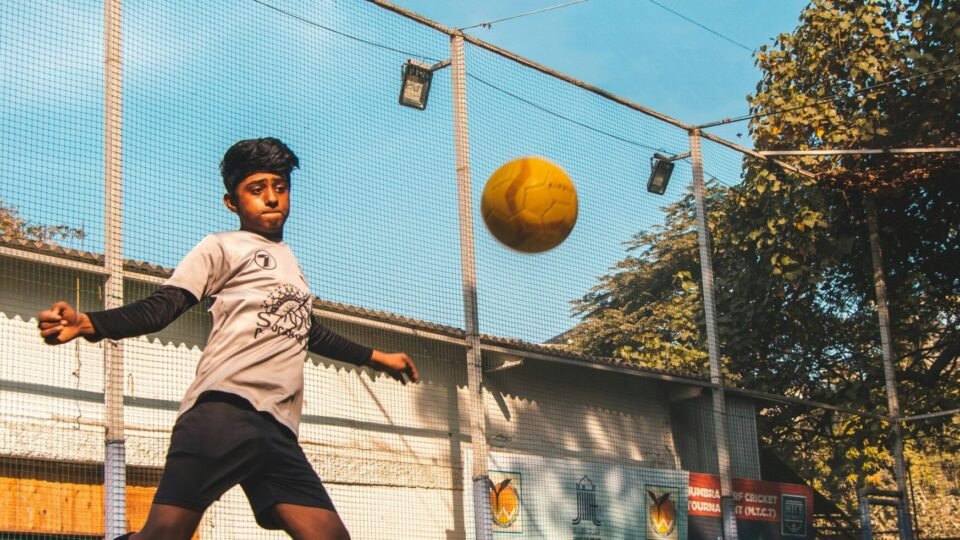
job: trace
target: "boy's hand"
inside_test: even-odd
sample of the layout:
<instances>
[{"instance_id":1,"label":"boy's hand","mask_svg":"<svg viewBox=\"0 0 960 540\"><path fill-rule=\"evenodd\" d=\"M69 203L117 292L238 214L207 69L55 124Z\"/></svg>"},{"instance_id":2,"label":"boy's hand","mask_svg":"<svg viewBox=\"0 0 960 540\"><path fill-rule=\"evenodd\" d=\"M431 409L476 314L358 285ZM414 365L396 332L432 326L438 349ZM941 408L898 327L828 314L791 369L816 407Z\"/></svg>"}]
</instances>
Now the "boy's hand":
<instances>
[{"instance_id":1,"label":"boy's hand","mask_svg":"<svg viewBox=\"0 0 960 540\"><path fill-rule=\"evenodd\" d=\"M413 382L417 382L420 378L416 366L406 353L385 353L375 350L374 351L367 365L378 371L384 372L405 385L408 379Z\"/></svg>"},{"instance_id":2,"label":"boy's hand","mask_svg":"<svg viewBox=\"0 0 960 540\"><path fill-rule=\"evenodd\" d=\"M66 343L80 336L94 334L94 329L86 314L76 311L67 302L61 301L52 305L50 309L42 312L38 316L38 326L41 336L47 344L53 345Z\"/></svg>"}]
</instances>

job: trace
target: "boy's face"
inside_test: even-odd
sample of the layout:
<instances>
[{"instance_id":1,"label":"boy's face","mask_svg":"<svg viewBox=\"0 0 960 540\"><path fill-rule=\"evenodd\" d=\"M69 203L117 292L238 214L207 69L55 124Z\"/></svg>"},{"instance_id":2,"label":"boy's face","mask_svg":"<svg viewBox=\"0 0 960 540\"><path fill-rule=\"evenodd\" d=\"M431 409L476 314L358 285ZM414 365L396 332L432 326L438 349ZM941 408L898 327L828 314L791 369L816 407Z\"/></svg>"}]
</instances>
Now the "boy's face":
<instances>
[{"instance_id":1,"label":"boy's face","mask_svg":"<svg viewBox=\"0 0 960 540\"><path fill-rule=\"evenodd\" d=\"M230 210L238 215L240 222L240 229L256 233L268 238L277 240L282 239L283 226L289 214L290 204L290 181L283 176L268 172L256 172L246 177L237 185L234 196L224 194L224 203Z\"/></svg>"}]
</instances>

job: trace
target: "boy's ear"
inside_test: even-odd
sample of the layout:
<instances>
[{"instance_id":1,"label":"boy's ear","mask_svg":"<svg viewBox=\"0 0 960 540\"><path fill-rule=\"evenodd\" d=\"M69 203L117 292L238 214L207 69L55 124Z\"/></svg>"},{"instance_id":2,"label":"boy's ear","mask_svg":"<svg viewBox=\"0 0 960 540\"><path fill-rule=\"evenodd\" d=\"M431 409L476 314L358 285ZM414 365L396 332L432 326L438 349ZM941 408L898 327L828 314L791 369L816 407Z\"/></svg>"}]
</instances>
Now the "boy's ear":
<instances>
[{"instance_id":1,"label":"boy's ear","mask_svg":"<svg viewBox=\"0 0 960 540\"><path fill-rule=\"evenodd\" d=\"M233 195L229 193L225 193L223 197L223 201L226 207L233 213L237 213L237 209L236 202Z\"/></svg>"}]
</instances>

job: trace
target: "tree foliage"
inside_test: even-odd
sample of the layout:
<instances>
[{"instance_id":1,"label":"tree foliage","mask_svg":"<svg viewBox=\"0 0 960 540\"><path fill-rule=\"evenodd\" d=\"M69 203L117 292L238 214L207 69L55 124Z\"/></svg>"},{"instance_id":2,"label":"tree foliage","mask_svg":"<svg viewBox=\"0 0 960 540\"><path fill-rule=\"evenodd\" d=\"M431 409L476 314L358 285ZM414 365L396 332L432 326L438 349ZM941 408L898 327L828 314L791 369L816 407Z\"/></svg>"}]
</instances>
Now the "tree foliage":
<instances>
[{"instance_id":1,"label":"tree foliage","mask_svg":"<svg viewBox=\"0 0 960 540\"><path fill-rule=\"evenodd\" d=\"M856 410L886 413L886 400L874 290L874 276L864 206L869 199L877 206L895 349L898 391L904 416L960 408L960 233L960 187L958 154L928 154L919 156L855 155L838 158L797 158L793 162L816 175L812 180L760 159L744 160L744 181L733 189L713 191L709 203L721 348L728 381L744 387L834 404ZM758 51L757 62L762 74L756 94L748 98L754 117L749 128L757 148L765 150L824 148L851 149L956 146L960 143L960 97L956 83L960 74L960 10L957 1L815 0L801 14L799 27ZM668 208L664 227L633 237L630 254L574 306L585 319L568 335L573 345L587 352L623 358L646 366L704 373L705 341L691 197ZM764 441L820 486L853 507L856 487L889 482L889 426L866 415L852 415L792 406L770 406L760 418ZM957 450L960 432L956 418L947 416L904 427L913 455Z\"/></svg>"},{"instance_id":2,"label":"tree foliage","mask_svg":"<svg viewBox=\"0 0 960 540\"><path fill-rule=\"evenodd\" d=\"M64 224L54 225L45 225L32 223L20 215L19 210L15 207L5 204L4 200L0 197L0 238L7 240L23 240L38 241L49 244L56 244L57 240L72 239L83 239L84 231Z\"/></svg>"}]
</instances>

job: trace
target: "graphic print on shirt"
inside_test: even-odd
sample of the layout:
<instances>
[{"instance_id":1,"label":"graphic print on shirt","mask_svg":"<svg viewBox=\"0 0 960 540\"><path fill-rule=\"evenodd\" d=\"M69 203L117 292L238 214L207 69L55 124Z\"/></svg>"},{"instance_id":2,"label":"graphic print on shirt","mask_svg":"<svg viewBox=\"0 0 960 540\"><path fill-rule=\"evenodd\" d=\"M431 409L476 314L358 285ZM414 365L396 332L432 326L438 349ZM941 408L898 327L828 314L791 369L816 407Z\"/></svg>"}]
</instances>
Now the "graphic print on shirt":
<instances>
[{"instance_id":1,"label":"graphic print on shirt","mask_svg":"<svg viewBox=\"0 0 960 540\"><path fill-rule=\"evenodd\" d=\"M268 330L280 335L294 339L302 343L306 341L310 325L311 303L311 295L292 285L286 284L275 288L261 305L258 315L257 327L254 334L254 338L258 338L263 332Z\"/></svg>"}]
</instances>

